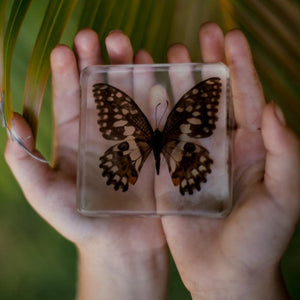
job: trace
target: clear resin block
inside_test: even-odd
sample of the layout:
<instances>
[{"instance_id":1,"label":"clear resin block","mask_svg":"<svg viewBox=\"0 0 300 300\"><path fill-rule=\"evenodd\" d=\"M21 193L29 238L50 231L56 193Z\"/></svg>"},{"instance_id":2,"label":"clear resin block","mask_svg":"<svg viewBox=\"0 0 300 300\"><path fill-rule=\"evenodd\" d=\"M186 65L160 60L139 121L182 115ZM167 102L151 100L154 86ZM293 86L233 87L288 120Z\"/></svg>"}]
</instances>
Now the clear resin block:
<instances>
[{"instance_id":1,"label":"clear resin block","mask_svg":"<svg viewBox=\"0 0 300 300\"><path fill-rule=\"evenodd\" d=\"M230 95L230 77L227 67L222 63L210 64L190 63L185 64L119 65L89 66L81 73L81 100L79 148L77 182L77 207L80 213L89 216L130 215L201 215L221 217L229 213L232 205L231 180L231 131L233 119Z\"/></svg>"}]
</instances>

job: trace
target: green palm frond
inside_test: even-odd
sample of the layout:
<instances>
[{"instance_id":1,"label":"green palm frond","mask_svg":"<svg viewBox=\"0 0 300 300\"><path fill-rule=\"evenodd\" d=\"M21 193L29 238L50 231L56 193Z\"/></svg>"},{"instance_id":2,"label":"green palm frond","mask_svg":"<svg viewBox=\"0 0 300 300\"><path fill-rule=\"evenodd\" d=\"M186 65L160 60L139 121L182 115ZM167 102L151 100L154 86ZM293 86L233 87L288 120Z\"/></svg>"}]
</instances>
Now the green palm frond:
<instances>
[{"instance_id":1,"label":"green palm frond","mask_svg":"<svg viewBox=\"0 0 300 300\"><path fill-rule=\"evenodd\" d=\"M12 106L11 87L11 69L12 59L17 38L20 29L25 16L29 7L31 3L31 0L15 0L12 5L11 12L5 32L4 36L1 37L4 38L3 51L3 63L1 73L1 93L4 93L4 100L2 99L4 102L4 114L6 125L10 129L11 125L11 121L13 112ZM3 1L1 5L3 10L1 14L3 18L2 23L5 19L5 10L7 6L8 1ZM3 32L3 25L2 27L2 34Z\"/></svg>"},{"instance_id":2,"label":"green palm frond","mask_svg":"<svg viewBox=\"0 0 300 300\"><path fill-rule=\"evenodd\" d=\"M36 136L39 116L42 102L50 70L50 63L49 59L51 51L57 43L58 44L69 19L77 3L77 0L70 0L66 1L56 0L50 0L42 25L32 52L32 54L28 69L25 86L23 114L31 126L34 136Z\"/></svg>"},{"instance_id":3,"label":"green palm frond","mask_svg":"<svg viewBox=\"0 0 300 300\"><path fill-rule=\"evenodd\" d=\"M93 25L97 19L97 15L99 14L99 11L101 4L104 1L98 0L93 0L89 1L85 1L83 5L81 16L79 21L78 30L82 29L83 28L91 28L94 26Z\"/></svg>"},{"instance_id":4,"label":"green palm frond","mask_svg":"<svg viewBox=\"0 0 300 300\"><path fill-rule=\"evenodd\" d=\"M5 25L6 11L8 3L8 0L6 0L0 2L0 81L2 85L1 87L1 91L5 90L4 89L4 46L4 39Z\"/></svg>"},{"instance_id":5,"label":"green palm frond","mask_svg":"<svg viewBox=\"0 0 300 300\"><path fill-rule=\"evenodd\" d=\"M286 1L274 0L270 1L264 0L258 1L234 0L234 4L236 20L248 37L254 53L254 59L263 82L268 99L273 99L283 107L290 125L300 134L300 54L299 50L300 40L300 25L299 21L300 13L300 7L293 1L288 0Z\"/></svg>"},{"instance_id":6,"label":"green palm frond","mask_svg":"<svg viewBox=\"0 0 300 300\"><path fill-rule=\"evenodd\" d=\"M4 39L5 23L6 11L8 3L8 0L6 0L0 2L0 82L1 86L0 93L1 93L0 98L0 113L2 116L2 124L3 128L6 125L5 122L4 101L4 88L5 90L4 84L5 86L4 79Z\"/></svg>"},{"instance_id":7,"label":"green palm frond","mask_svg":"<svg viewBox=\"0 0 300 300\"><path fill-rule=\"evenodd\" d=\"M300 54L299 50L300 40L300 0L166 0L162 1L152 0L17 0L0 0L0 73L1 91L5 91L5 118L9 127L12 114L12 102L19 105L19 90L23 90L23 83L26 79L24 95L24 113L36 135L41 107L49 74L49 56L53 47L58 43L70 18L73 28L65 31L65 40L72 41L76 30L87 27L94 29L99 35L106 62L108 62L104 40L108 33L114 29L120 29L130 37L135 51L143 47L152 54L156 62L165 62L167 46L177 42L187 44L193 60L199 60L198 30L201 24L207 21L216 21L225 30L239 27L246 33L253 51L254 59L265 90L267 99L274 99L282 106L289 124L300 134ZM1 174L0 179L0 198L7 207L12 198L19 206L24 200L21 196L15 197L16 186L4 162L0 161ZM284 267L290 293L296 297L300 292L298 283L295 279L299 278L299 264ZM25 25L27 18L37 19L36 13L43 17L38 36L33 37ZM16 41L25 17L23 28L27 33L26 37L20 32L23 41L29 37L36 40L33 47L24 44L24 50L15 48ZM188 299L185 291L180 298L178 291L184 290L182 286L178 288L179 278L175 283L173 270L171 277L170 299ZM15 287L16 276L14 271L9 275L6 267L1 278L4 284L10 279L11 290L7 294L16 296ZM41 143L49 145L50 128L47 122L41 118L39 126L42 132ZM27 74L19 69L13 73L14 67L13 62L19 59L28 69ZM22 228L18 214L14 213L16 206L12 206L13 223ZM68 273L69 280L68 285L75 289L73 275ZM300 242L297 236L294 252L298 255ZM25 50L31 58L28 65L22 54ZM36 288L26 288L29 296L25 299L34 299L30 291ZM25 286L22 280L25 275L17 282L23 290ZM49 101L45 101L48 116L50 111ZM65 291L64 283L58 282L60 289ZM46 250L52 246L43 241ZM62 299L72 298L72 290L68 295ZM13 95L11 91L11 82L14 88ZM4 143L0 144L3 154ZM11 79L11 74L19 74ZM18 89L18 97L13 98ZM33 5L37 10L31 12ZM294 261L298 257L294 254ZM44 273L37 273L37 277ZM72 42L67 43L72 47ZM45 3L48 7L45 11ZM55 272L54 266L51 272ZM29 272L25 269L24 274ZM50 93L45 98L50 97Z\"/></svg>"},{"instance_id":8,"label":"green palm frond","mask_svg":"<svg viewBox=\"0 0 300 300\"><path fill-rule=\"evenodd\" d=\"M300 62L298 48L300 38L298 17L300 13L299 5L290 0L284 1L274 0L250 1L206 0L198 1L168 0L161 2L153 0L126 0L122 1L112 0L91 0L82 2L82 13L78 23L78 29L88 27L95 29L101 37L106 36L111 29L119 28L129 35L132 41L134 49L145 48L153 55L156 61L165 61L165 50L170 43L177 42L183 42L189 46L193 58L197 57L198 51L196 33L200 24L207 20L218 20L227 28L231 28L238 24L248 36L254 50L254 56L268 96L280 102L288 116L289 123L296 129L300 128L299 95L300 91L299 82ZM40 108L49 72L49 54L54 45L59 42L60 37L77 2L73 1L64 0L60 1L50 1L32 56L27 75L24 102L24 113L36 133ZM12 109L12 102L10 90L10 67L13 51L4 51L7 56L4 61L7 66L6 71L6 107L7 119L10 120ZM14 45L17 35L16 26L20 26L25 15L25 4L29 6L31 1L22 1L15 1L15 5L24 6L18 13L24 14L18 17L11 36L13 39L4 44ZM4 15L6 1L3 1L1 11ZM105 55L104 42L102 38L102 47ZM13 7L12 12L17 13L17 8ZM11 26L10 22L7 26L9 32ZM45 43L47 38L50 44ZM9 45L8 49L13 50Z\"/></svg>"}]
</instances>

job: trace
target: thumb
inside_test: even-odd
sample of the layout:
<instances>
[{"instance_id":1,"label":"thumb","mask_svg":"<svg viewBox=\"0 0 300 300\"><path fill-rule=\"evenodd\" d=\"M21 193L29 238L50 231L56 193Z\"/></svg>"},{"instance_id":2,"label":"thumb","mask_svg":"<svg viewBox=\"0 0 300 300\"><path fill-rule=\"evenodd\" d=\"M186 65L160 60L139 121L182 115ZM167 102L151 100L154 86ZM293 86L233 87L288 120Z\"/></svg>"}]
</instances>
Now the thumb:
<instances>
[{"instance_id":1,"label":"thumb","mask_svg":"<svg viewBox=\"0 0 300 300\"><path fill-rule=\"evenodd\" d=\"M267 151L264 181L267 189L274 201L276 201L280 208L284 210L293 221L297 222L300 215L300 142L296 135L291 130L287 128L283 114L279 106L272 102L271 101L264 109L262 121L262 134L265 146Z\"/></svg>"},{"instance_id":2,"label":"thumb","mask_svg":"<svg viewBox=\"0 0 300 300\"><path fill-rule=\"evenodd\" d=\"M38 203L41 198L43 198L42 193L44 194L47 189L47 184L51 171L51 169L48 164L44 163L32 158L19 144L12 139L8 138L5 151L5 157L8 164L15 177L23 191L23 192L30 203L36 210L39 210ZM42 156L34 149L35 143L30 127L22 116L15 113L12 122L13 129L16 133L26 148L40 158Z\"/></svg>"}]
</instances>

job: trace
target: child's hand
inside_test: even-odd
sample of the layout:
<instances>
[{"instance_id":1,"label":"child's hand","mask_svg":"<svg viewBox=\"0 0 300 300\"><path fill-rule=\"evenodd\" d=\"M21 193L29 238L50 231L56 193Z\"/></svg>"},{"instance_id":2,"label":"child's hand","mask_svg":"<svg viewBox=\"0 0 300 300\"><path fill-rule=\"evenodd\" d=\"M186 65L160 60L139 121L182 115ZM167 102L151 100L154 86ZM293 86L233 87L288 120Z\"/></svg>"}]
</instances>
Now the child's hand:
<instances>
[{"instance_id":1,"label":"child's hand","mask_svg":"<svg viewBox=\"0 0 300 300\"><path fill-rule=\"evenodd\" d=\"M37 161L28 156L19 145L8 139L5 155L8 163L29 202L40 215L65 237L75 243L79 250L79 298L88 299L163 299L167 290L168 259L167 248L160 220L149 218L90 218L82 216L76 211L76 185L79 107L79 72L88 65L103 64L100 47L97 35L92 30L83 30L75 37L76 58L74 54L68 47L61 45L54 49L51 56L53 99L54 121L54 146L51 166ZM109 35L106 40L106 44L111 64L153 63L151 56L145 51L139 51L134 57L130 42L126 36L117 30ZM29 149L37 153L31 131L25 120L16 113L13 120L14 128ZM147 201L154 201L152 180L148 178L148 187L141 189L139 196L147 197ZM114 194L114 200L118 197L124 197L123 192Z\"/></svg>"},{"instance_id":2,"label":"child's hand","mask_svg":"<svg viewBox=\"0 0 300 300\"><path fill-rule=\"evenodd\" d=\"M296 136L287 128L279 107L272 103L266 104L261 84L255 70L249 46L243 34L238 30L231 31L224 36L217 24L204 24L200 31L201 54L204 62L225 62L229 67L231 73L233 102L237 126L233 136L234 174L233 182L234 188L234 209L226 219L213 219L189 217L163 217L162 222L169 246L184 283L195 299L284 299L285 292L281 281L279 267L280 260L293 234L300 215L300 143ZM169 49L169 62L174 63L190 62L189 53L183 45L175 45Z\"/></svg>"}]
</instances>

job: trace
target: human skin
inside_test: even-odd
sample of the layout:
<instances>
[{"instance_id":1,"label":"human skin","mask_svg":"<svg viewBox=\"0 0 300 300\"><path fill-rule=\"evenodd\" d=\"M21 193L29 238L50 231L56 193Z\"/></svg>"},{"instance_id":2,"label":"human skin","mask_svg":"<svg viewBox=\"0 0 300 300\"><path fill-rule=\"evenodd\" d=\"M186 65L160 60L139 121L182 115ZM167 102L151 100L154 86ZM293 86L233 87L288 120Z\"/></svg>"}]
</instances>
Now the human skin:
<instances>
[{"instance_id":1,"label":"human skin","mask_svg":"<svg viewBox=\"0 0 300 300\"><path fill-rule=\"evenodd\" d=\"M266 105L262 88L254 67L248 43L240 30L234 30L224 35L216 24L208 23L201 27L199 36L202 62L215 62L222 61L228 65L231 75L233 100L236 122L233 138L234 170L234 207L232 213L224 219L165 216L161 218L87 218L77 213L75 206L79 108L79 73L85 66L103 63L98 37L92 30L86 29L79 32L74 40L76 55L66 46L60 44L52 51L51 58L54 121L54 147L51 165L43 164L29 157L17 144L8 139L5 154L8 163L29 202L36 211L60 233L75 244L79 253L79 277L77 299L166 299L168 272L168 246L172 254L182 279L194 299L286 299L287 295L280 274L280 260L294 232L300 213L300 149L299 140L286 125L281 109L272 102ZM121 31L113 31L105 40L111 64L153 63L151 56L143 49L134 54L129 40ZM30 128L21 115L15 114L13 121L14 130L23 140L28 148L38 155ZM184 45L176 44L168 49L168 60L172 63L190 62L189 52ZM149 185L146 189L148 198L154 197Z\"/></svg>"},{"instance_id":2,"label":"human skin","mask_svg":"<svg viewBox=\"0 0 300 300\"><path fill-rule=\"evenodd\" d=\"M79 277L77 299L165 299L167 290L168 270L168 254L166 242L160 220L156 218L90 218L80 215L76 209L76 180L80 92L79 85L79 73L86 65L103 64L98 35L90 29L79 31L74 40L77 58L70 48L60 44L52 51L51 58L54 125L54 144L52 161L50 165L42 163L29 157L24 151L9 139L7 145L5 154L7 161L20 185L26 198L35 210L61 234L76 245L79 255ZM106 39L106 44L111 64L154 63L148 53L141 51L134 56L129 39L119 31L114 31ZM19 115L15 113L13 121L14 130L24 141L28 149L41 156L35 149L35 145L30 128L24 119Z\"/></svg>"},{"instance_id":3,"label":"human skin","mask_svg":"<svg viewBox=\"0 0 300 300\"><path fill-rule=\"evenodd\" d=\"M288 299L280 272L280 260L288 245L299 219L300 207L300 149L299 140L287 126L280 108L273 102L266 104L262 87L253 64L251 52L246 39L241 31L235 29L224 36L217 24L207 23L200 29L200 45L203 62L214 62L223 61L230 69L232 88L232 97L236 122L236 128L233 133L233 187L234 207L232 212L227 218L221 219L170 217L166 216L162 218L163 228L172 254L185 285L191 293L194 299ZM190 58L187 49L180 44L176 48L170 49L168 57L171 63L189 62Z\"/></svg>"}]
</instances>

